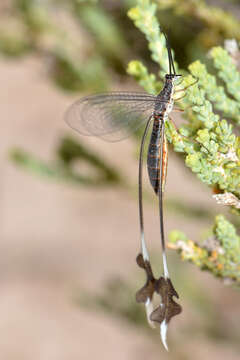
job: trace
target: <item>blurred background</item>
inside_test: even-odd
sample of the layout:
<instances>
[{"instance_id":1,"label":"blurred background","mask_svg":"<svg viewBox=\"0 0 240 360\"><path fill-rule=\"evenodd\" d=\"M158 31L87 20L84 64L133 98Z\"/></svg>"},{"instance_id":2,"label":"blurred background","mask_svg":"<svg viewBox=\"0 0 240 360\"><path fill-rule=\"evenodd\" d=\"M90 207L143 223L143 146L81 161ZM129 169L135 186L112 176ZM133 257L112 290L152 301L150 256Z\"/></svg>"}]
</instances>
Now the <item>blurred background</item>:
<instances>
[{"instance_id":1,"label":"blurred background","mask_svg":"<svg viewBox=\"0 0 240 360\"><path fill-rule=\"evenodd\" d=\"M239 359L240 344L239 317L240 291L224 284L190 264L185 263L172 251L168 250L172 280L180 296L183 313L170 324L168 338L170 353L166 353L160 341L159 332L148 329L143 306L135 304L135 293L143 284L145 274L136 267L135 258L139 251L139 231L137 197L137 183L139 138L134 136L126 141L112 144L93 138L84 138L73 132L63 121L63 113L74 100L91 92L111 90L141 90L126 73L127 62L133 59L141 59L151 71L157 73L158 67L151 61L145 38L134 26L126 14L135 1L93 0L0 0L0 38L1 158L1 218L0 357L5 360L38 360L113 359L117 360L152 359ZM177 61L183 69L196 58L205 61L205 55L212 45L223 44L225 38L240 40L240 5L238 1L158 0L158 16L163 28L170 29L171 44L175 51ZM178 228L197 241L209 227L218 209L208 188L199 182L185 166L182 157L170 151L169 167L165 201L165 233ZM147 238L156 273L161 275L161 258L157 202L146 179L144 206Z\"/></svg>"}]
</instances>

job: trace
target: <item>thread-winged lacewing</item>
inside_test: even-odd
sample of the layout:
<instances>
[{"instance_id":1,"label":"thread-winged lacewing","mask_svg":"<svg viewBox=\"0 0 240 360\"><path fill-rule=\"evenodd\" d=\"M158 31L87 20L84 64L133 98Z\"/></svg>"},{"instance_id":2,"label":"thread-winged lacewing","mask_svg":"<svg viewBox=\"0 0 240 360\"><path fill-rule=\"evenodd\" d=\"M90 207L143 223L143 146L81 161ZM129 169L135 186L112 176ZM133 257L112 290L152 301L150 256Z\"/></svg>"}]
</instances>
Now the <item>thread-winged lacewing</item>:
<instances>
[{"instance_id":1,"label":"thread-winged lacewing","mask_svg":"<svg viewBox=\"0 0 240 360\"><path fill-rule=\"evenodd\" d=\"M145 93L137 92L119 92L105 93L87 96L77 101L70 106L65 115L65 120L69 126L81 134L89 136L95 136L111 142L123 140L135 131L145 124L145 129L143 134L140 148L138 185L139 193L139 209L141 244L141 252L137 257L137 262L138 266L144 269L146 274L147 279L145 285L137 292L136 297L137 302L144 303L149 324L154 327L155 323L160 323L160 332L162 341L166 349L168 349L167 345L166 336L168 324L171 318L182 311L181 306L173 300L174 295L178 299L178 295L171 282L168 269L166 254L164 234L163 209L163 195L166 178L168 155L168 145L165 133L165 123L172 111L177 110L182 110L174 108L174 101L181 99L174 99L174 94L179 91L183 92L187 88L175 90L176 81L183 75L176 74L172 53L167 37L165 35L169 66L169 73L165 75L163 87L160 93L156 96ZM147 165L149 179L154 191L158 198L159 204L160 226L160 231L162 251L163 271L163 276L156 280L152 271L144 234L143 204L142 199L142 174L144 146L151 124L152 126L152 131L148 148ZM155 310L152 302L154 294L159 294L161 298L160 304Z\"/></svg>"}]
</instances>

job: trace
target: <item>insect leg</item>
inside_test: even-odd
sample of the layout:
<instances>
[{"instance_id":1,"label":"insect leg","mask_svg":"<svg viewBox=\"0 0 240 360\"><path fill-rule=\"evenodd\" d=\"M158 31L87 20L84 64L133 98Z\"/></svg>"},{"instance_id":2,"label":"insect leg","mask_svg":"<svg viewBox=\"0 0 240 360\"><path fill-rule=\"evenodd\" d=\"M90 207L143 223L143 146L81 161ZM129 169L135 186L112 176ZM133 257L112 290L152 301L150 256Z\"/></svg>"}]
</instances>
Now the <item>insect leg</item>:
<instances>
[{"instance_id":1,"label":"insect leg","mask_svg":"<svg viewBox=\"0 0 240 360\"><path fill-rule=\"evenodd\" d=\"M185 110L186 109L174 108L173 108L172 112L184 112Z\"/></svg>"},{"instance_id":2,"label":"insect leg","mask_svg":"<svg viewBox=\"0 0 240 360\"><path fill-rule=\"evenodd\" d=\"M143 135L140 148L139 165L139 176L138 181L139 201L139 211L140 227L141 243L142 253L144 261L149 261L149 256L146 245L145 241L144 230L143 208L142 199L142 174L144 147L145 142L146 138L152 119L152 114L151 116L147 122Z\"/></svg>"},{"instance_id":3,"label":"insect leg","mask_svg":"<svg viewBox=\"0 0 240 360\"><path fill-rule=\"evenodd\" d=\"M200 79L196 79L193 83L189 85L182 89L175 90L175 93L178 92L184 91L188 89L190 87L196 84L199 80Z\"/></svg>"},{"instance_id":4,"label":"insect leg","mask_svg":"<svg viewBox=\"0 0 240 360\"><path fill-rule=\"evenodd\" d=\"M183 94L185 95L178 97L180 98L174 99L174 101L178 101L184 98L187 94Z\"/></svg>"},{"instance_id":5,"label":"insect leg","mask_svg":"<svg viewBox=\"0 0 240 360\"><path fill-rule=\"evenodd\" d=\"M180 100L186 96L186 94L184 94L184 95L178 98L174 99L175 102Z\"/></svg>"},{"instance_id":6,"label":"insect leg","mask_svg":"<svg viewBox=\"0 0 240 360\"><path fill-rule=\"evenodd\" d=\"M198 146L203 146L206 151L207 149L208 154L209 152L209 150L201 143L195 139L191 139L185 136L180 133L178 128L172 119L172 117L171 119L168 115L169 120L171 121L174 126L177 133L182 137L193 143L200 145Z\"/></svg>"},{"instance_id":7,"label":"insect leg","mask_svg":"<svg viewBox=\"0 0 240 360\"><path fill-rule=\"evenodd\" d=\"M189 109L192 108L192 105L190 105L184 108L185 109L176 108L174 107L172 111L173 112L177 111L180 112L184 112Z\"/></svg>"}]
</instances>

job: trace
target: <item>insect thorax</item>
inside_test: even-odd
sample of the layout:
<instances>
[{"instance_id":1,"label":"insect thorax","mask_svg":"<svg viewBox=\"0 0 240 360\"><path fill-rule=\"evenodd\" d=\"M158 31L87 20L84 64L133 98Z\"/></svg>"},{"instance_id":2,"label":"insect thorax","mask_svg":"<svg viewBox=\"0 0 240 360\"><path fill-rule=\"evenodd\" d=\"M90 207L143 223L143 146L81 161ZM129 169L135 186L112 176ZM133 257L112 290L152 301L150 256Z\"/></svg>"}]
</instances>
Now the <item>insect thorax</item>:
<instances>
[{"instance_id":1,"label":"insect thorax","mask_svg":"<svg viewBox=\"0 0 240 360\"><path fill-rule=\"evenodd\" d=\"M178 78L173 75L172 76L166 75L165 78L164 86L161 92L158 94L157 99L155 106L154 113L155 111L155 115L164 117L166 116L172 111L173 105L174 99L173 101L174 87L174 81Z\"/></svg>"}]
</instances>

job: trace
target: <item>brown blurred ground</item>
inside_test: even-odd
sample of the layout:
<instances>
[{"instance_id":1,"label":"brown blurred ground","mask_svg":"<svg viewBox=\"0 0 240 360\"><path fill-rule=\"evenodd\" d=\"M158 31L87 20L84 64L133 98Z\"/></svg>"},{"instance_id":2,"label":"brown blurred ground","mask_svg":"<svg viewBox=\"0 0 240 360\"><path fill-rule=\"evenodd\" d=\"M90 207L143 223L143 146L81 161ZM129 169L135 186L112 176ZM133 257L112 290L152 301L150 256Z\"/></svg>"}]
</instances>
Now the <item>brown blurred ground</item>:
<instances>
[{"instance_id":1,"label":"brown blurred ground","mask_svg":"<svg viewBox=\"0 0 240 360\"><path fill-rule=\"evenodd\" d=\"M168 356L159 344L149 336L127 323L102 312L92 311L79 306L73 300L82 289L96 291L114 274L127 280L139 275L134 260L138 250L138 223L136 199L122 190L114 189L97 190L66 184L49 182L45 179L32 176L11 164L7 157L8 151L12 146L20 146L47 161L52 157L60 136L70 131L62 120L66 107L73 99L57 91L49 82L39 62L34 59L16 62L0 61L1 134L1 215L0 328L0 360L38 360L113 359L117 360L152 359L166 358L177 359L239 359L239 349L236 344L224 340L215 342L206 335L193 331L201 321L201 317L184 292L179 295L185 312L170 326L169 339L171 352ZM234 290L225 286L207 274L200 272L190 265L183 264L176 257L177 264L193 283L199 281L206 296L210 297L221 316L220 326L234 327L239 316L239 294ZM167 193L192 202L215 208L209 192L195 180L177 160L172 157L169 168ZM103 154L107 160L119 166L134 184L136 180L137 164L133 157L133 147L131 141L112 145L93 139L83 140ZM206 224L166 213L166 231L174 228L181 229L194 238L199 237L199 232ZM157 209L147 204L145 214L148 238L152 248L160 252L157 215ZM172 338L177 338L179 342L174 344ZM173 266L171 271L175 277Z\"/></svg>"}]
</instances>

